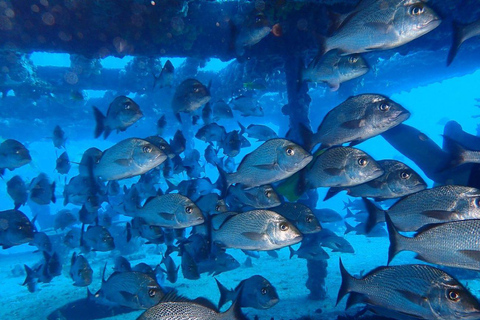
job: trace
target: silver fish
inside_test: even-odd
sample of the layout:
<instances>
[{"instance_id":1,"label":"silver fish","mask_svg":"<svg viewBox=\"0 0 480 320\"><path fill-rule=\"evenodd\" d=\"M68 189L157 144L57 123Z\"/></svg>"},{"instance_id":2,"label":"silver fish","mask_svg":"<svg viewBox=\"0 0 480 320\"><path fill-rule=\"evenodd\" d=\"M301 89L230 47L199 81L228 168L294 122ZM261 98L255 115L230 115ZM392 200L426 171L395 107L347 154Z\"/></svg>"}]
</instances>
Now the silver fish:
<instances>
[{"instance_id":1,"label":"silver fish","mask_svg":"<svg viewBox=\"0 0 480 320\"><path fill-rule=\"evenodd\" d=\"M11 139L7 139L0 144L0 175L2 175L7 167L11 171L15 169L30 163L32 159L28 151L24 145L16 140Z\"/></svg>"},{"instance_id":2,"label":"silver fish","mask_svg":"<svg viewBox=\"0 0 480 320\"><path fill-rule=\"evenodd\" d=\"M90 285L92 281L93 270L91 268L86 258L82 255L78 255L74 252L71 259L70 277L74 280L74 286L81 286L81 287Z\"/></svg>"},{"instance_id":3,"label":"silver fish","mask_svg":"<svg viewBox=\"0 0 480 320\"><path fill-rule=\"evenodd\" d=\"M116 180L128 178L142 174L158 166L167 159L167 155L153 144L145 140L136 138L130 138L122 141L104 151L97 164L94 165L93 171L94 175L104 180Z\"/></svg>"},{"instance_id":4,"label":"silver fish","mask_svg":"<svg viewBox=\"0 0 480 320\"><path fill-rule=\"evenodd\" d=\"M356 185L370 181L382 175L384 171L378 163L370 156L361 150L349 147L333 147L320 154L312 163L311 167L305 172L305 177L307 184L310 188L327 187L346 187Z\"/></svg>"},{"instance_id":5,"label":"silver fish","mask_svg":"<svg viewBox=\"0 0 480 320\"><path fill-rule=\"evenodd\" d=\"M261 41L262 39L270 33L271 29L270 24L266 16L262 13L255 11L259 13L247 15L242 25L239 32L236 36L235 43L235 48L237 55L242 56L245 52L245 47L249 47L254 45Z\"/></svg>"},{"instance_id":6,"label":"silver fish","mask_svg":"<svg viewBox=\"0 0 480 320\"><path fill-rule=\"evenodd\" d=\"M337 304L346 294L351 293L347 302L347 308L358 303L366 303L374 308L378 307L386 309L395 314L422 319L477 319L480 315L480 305L470 292L466 289L453 277L439 269L426 265L404 265L378 268L370 272L361 279L354 278L347 272L340 259L340 268L342 276L342 284L338 293Z\"/></svg>"},{"instance_id":7,"label":"silver fish","mask_svg":"<svg viewBox=\"0 0 480 320\"><path fill-rule=\"evenodd\" d=\"M322 52L327 52L334 49L338 49L347 54L367 52L374 50L384 50L394 48L405 44L426 34L436 28L442 22L437 14L422 1L402 0L363 0L351 13L342 17L340 25L331 37L325 39Z\"/></svg>"},{"instance_id":8,"label":"silver fish","mask_svg":"<svg viewBox=\"0 0 480 320\"><path fill-rule=\"evenodd\" d=\"M185 112L189 113L194 111L198 109L203 105L210 101L211 97L208 88L196 79L186 79L181 83L177 86L172 102L172 106L173 112L177 115L181 112Z\"/></svg>"},{"instance_id":9,"label":"silver fish","mask_svg":"<svg viewBox=\"0 0 480 320\"><path fill-rule=\"evenodd\" d=\"M337 50L332 50L327 53L320 59L315 59L309 64L307 68L302 71L302 80L306 81L327 83L332 90L335 91L339 89L341 83L348 81L366 74L369 70L369 66L360 54L356 54L345 56L341 55Z\"/></svg>"},{"instance_id":10,"label":"silver fish","mask_svg":"<svg viewBox=\"0 0 480 320\"><path fill-rule=\"evenodd\" d=\"M184 228L204 223L204 219L202 213L192 200L178 193L172 193L153 197L147 200L143 207L132 212L128 212L125 214L144 219L147 224L171 228Z\"/></svg>"},{"instance_id":11,"label":"silver fish","mask_svg":"<svg viewBox=\"0 0 480 320\"><path fill-rule=\"evenodd\" d=\"M299 229L302 234L307 234L319 232L322 228L318 220L310 208L300 203L291 203L287 202L282 204L271 209L284 217L295 225Z\"/></svg>"},{"instance_id":12,"label":"silver fish","mask_svg":"<svg viewBox=\"0 0 480 320\"><path fill-rule=\"evenodd\" d=\"M99 137L103 131L105 140L113 130L124 131L140 119L143 115L138 105L131 99L125 96L119 96L112 101L108 108L106 116L104 116L95 106L93 109L96 122L96 126L94 134L95 138Z\"/></svg>"},{"instance_id":13,"label":"silver fish","mask_svg":"<svg viewBox=\"0 0 480 320\"><path fill-rule=\"evenodd\" d=\"M403 236L399 234L387 214L387 225L389 233L390 243L388 262L392 260L396 254L402 251L413 251L417 253L417 258L427 262L441 265L474 270L480 270L480 249L477 244L480 243L480 220L463 220L434 225L422 229L412 238Z\"/></svg>"},{"instance_id":14,"label":"silver fish","mask_svg":"<svg viewBox=\"0 0 480 320\"><path fill-rule=\"evenodd\" d=\"M298 229L291 223L287 219L272 211L264 210L255 210L237 214L228 214L228 216L218 228L214 228L212 232L212 240L222 246L229 248L237 248L247 250L273 250L297 243L302 240L302 235Z\"/></svg>"},{"instance_id":15,"label":"silver fish","mask_svg":"<svg viewBox=\"0 0 480 320\"><path fill-rule=\"evenodd\" d=\"M362 184L345 188L330 188L324 200L327 200L343 190L346 190L348 195L354 197L370 197L379 200L395 198L398 198L426 189L427 186L424 180L412 169L403 163L395 160L381 160L376 162L384 169L385 173L378 178Z\"/></svg>"},{"instance_id":16,"label":"silver fish","mask_svg":"<svg viewBox=\"0 0 480 320\"><path fill-rule=\"evenodd\" d=\"M252 188L246 190L240 185L236 185L238 186L233 186L228 189L228 193L225 199L227 204L231 210L236 210L241 208L244 206L248 206L259 209L276 207L281 204L281 202L278 195L275 191L270 185L266 185Z\"/></svg>"},{"instance_id":17,"label":"silver fish","mask_svg":"<svg viewBox=\"0 0 480 320\"><path fill-rule=\"evenodd\" d=\"M376 94L363 94L351 97L330 111L324 118L312 140L312 147L319 143L324 147L339 145L349 142L353 145L380 134L408 119L411 113L397 103L384 96Z\"/></svg>"},{"instance_id":18,"label":"silver fish","mask_svg":"<svg viewBox=\"0 0 480 320\"><path fill-rule=\"evenodd\" d=\"M450 185L446 185L424 190L407 196L399 200L386 211L380 210L372 203L366 200L367 208L369 215L367 222L367 231L371 229L376 223L384 221L384 212L388 213L396 228L401 231L416 231L426 225L445 222L480 218L480 190L469 187Z\"/></svg>"},{"instance_id":19,"label":"silver fish","mask_svg":"<svg viewBox=\"0 0 480 320\"><path fill-rule=\"evenodd\" d=\"M223 173L226 181L227 187L235 183L240 183L247 187L253 187L272 183L287 178L303 168L312 160L312 156L297 144L285 139L273 139L264 143L251 153L246 155L238 167L236 173L228 174Z\"/></svg>"}]
</instances>

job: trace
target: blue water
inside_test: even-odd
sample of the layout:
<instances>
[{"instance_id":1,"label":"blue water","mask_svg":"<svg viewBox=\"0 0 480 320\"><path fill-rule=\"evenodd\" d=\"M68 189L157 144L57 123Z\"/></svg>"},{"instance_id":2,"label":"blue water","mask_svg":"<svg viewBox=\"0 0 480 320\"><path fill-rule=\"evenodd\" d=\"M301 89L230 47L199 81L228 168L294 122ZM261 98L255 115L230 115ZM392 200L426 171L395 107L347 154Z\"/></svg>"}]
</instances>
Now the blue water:
<instances>
[{"instance_id":1,"label":"blue water","mask_svg":"<svg viewBox=\"0 0 480 320\"><path fill-rule=\"evenodd\" d=\"M71 204L63 206L63 192L66 182L78 174L78 165L85 150L94 147L104 151L125 138L150 136L157 134L156 123L160 115L167 114L168 122L162 137L170 142L177 129L184 129L186 138L201 155L202 177L209 177L213 183L218 177L218 170L204 160L204 151L208 144L192 137L186 130L187 125L178 123L171 113L170 102L176 88L151 89L153 76L148 75L143 92L125 92L124 87L117 90L90 89L81 91L85 99L80 101L54 94L42 98L17 96L12 89L6 96L17 104L25 103L22 116L7 116L0 119L1 141L14 138L27 146L33 162L12 171L7 170L0 182L0 210L12 210L13 202L6 191L6 182L18 174L27 184L42 172L56 183L56 203L39 205L30 200L19 209L30 219L52 220L58 211L66 208L77 214L79 207ZM341 283L338 261L340 257L346 268L354 275L364 274L370 270L386 264L389 242L388 237L368 237L351 233L344 234L346 229L343 221L322 224L323 228L330 229L351 243L356 253L339 253L326 249L329 255L325 288L326 298L319 300L308 300L309 291L305 285L308 277L306 260L295 257L290 259L288 247L277 250L279 258L274 258L261 251L259 258L254 258L252 268L244 266L247 256L239 249L227 249L241 265L238 269L215 276L227 287L234 288L242 280L256 274L264 275L276 288L281 302L266 311L247 308L243 310L250 319L299 319L307 316L313 319L333 319L344 314L345 300L336 306L337 293ZM437 77L428 84L417 85L410 83L403 88L388 89L390 98L410 111L412 116L404 123L419 129L441 147L445 122L452 120L461 124L464 131L476 136L479 131L476 115L480 115L479 100L480 69L462 70L461 77L448 74L439 81ZM62 272L49 283L38 283L36 291L31 294L23 284L25 278L24 265L33 266L43 258L33 245L23 244L7 249L0 250L0 299L3 303L0 313L0 319L46 319L50 313L66 304L86 297L86 288L74 286L69 274L71 254L79 249L61 249ZM141 238L133 238L133 244L122 252L118 248L110 252L91 252L85 255L93 270L93 282L87 289L94 294L101 288L103 266L107 263L107 276L111 274L115 258L123 254L133 265L144 262L155 268L160 262L167 246L147 244ZM124 94L138 102L145 116L124 132L114 132L106 139L92 137L95 125L92 108L95 104L104 114L114 97ZM279 111L287 102L286 91L270 92L259 89L253 91L266 113L265 118L243 117L234 110L234 119L218 121L228 131L239 130L238 120L244 125L261 124L269 126L281 137L285 137L288 130L288 118ZM327 112L345 100L349 95L342 85L337 93L322 85L311 85L308 94L312 97L310 112L311 128L316 129ZM181 294L191 298L203 297L217 303L220 295L212 275L202 274L199 280L186 280L180 271L178 280L174 285L163 279L157 279L162 286L175 288ZM434 184L414 162L399 152L379 135L356 146L377 159L395 159L403 162L420 174L431 188ZM62 53L33 52L29 58L35 67L50 67L69 68L70 55ZM183 79L175 78L175 85L187 78L200 76L203 83L207 85L209 73L219 74L236 61L223 62L212 57L194 74L182 74ZM316 208L330 208L345 216L344 203L353 199L342 193L327 201L322 201L327 189L319 188ZM132 55L121 58L108 57L100 60L103 69L124 70L134 61ZM55 170L55 159L66 149L73 165L68 175L60 175ZM51 134L56 124L63 128L68 139L65 149L55 149L51 139ZM403 252L396 257L393 264L420 263L411 252ZM248 138L252 146L243 148L234 160L237 166L243 157L260 146L261 142ZM461 281L476 297L480 299L480 282L477 278ZM42 230L53 239L62 239L71 227L61 231L48 226ZM162 66L168 59L179 71L187 60L182 57L161 57ZM120 320L135 319L144 311L133 309L130 313L104 318ZM169 179L174 185L189 178L184 172ZM120 187L129 186L138 181L138 176L120 181ZM129 217L118 215L114 224L123 228ZM163 176L155 187L165 192L168 186ZM358 84L355 94L371 92L369 87ZM0 107L5 115L12 106L0 100ZM178 266L181 262L181 258L175 253L171 255ZM192 131L198 130L203 124L201 118ZM61 105L69 105L63 112ZM68 115L75 110L75 118ZM344 219L352 225L353 219ZM232 92L231 97L236 96L238 92ZM108 205L104 203L101 212ZM75 228L82 227L77 222Z\"/></svg>"}]
</instances>

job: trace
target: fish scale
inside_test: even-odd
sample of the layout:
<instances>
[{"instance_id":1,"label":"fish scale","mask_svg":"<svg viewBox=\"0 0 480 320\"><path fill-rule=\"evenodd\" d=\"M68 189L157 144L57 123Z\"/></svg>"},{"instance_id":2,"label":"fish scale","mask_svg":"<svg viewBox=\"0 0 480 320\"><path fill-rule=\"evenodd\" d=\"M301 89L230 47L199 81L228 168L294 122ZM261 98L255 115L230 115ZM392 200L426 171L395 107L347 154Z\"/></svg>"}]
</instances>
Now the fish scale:
<instances>
[{"instance_id":1,"label":"fish scale","mask_svg":"<svg viewBox=\"0 0 480 320\"><path fill-rule=\"evenodd\" d=\"M475 270L480 270L480 249L478 245L480 242L480 220L475 219L450 222L434 226L420 232L412 238L401 236L390 225L389 229L391 244L389 255L389 262L395 254L401 251L413 251L419 254L418 258L428 262L447 266L463 268Z\"/></svg>"}]
</instances>

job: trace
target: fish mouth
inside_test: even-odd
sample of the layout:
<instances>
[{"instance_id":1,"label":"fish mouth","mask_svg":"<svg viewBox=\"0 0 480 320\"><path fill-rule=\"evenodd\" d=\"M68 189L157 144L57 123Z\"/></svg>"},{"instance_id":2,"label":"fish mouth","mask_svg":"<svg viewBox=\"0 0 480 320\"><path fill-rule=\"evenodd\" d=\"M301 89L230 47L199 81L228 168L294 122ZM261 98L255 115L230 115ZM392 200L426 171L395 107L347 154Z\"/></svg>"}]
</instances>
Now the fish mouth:
<instances>
[{"instance_id":1,"label":"fish mouth","mask_svg":"<svg viewBox=\"0 0 480 320\"><path fill-rule=\"evenodd\" d=\"M422 25L421 25L419 29L423 29L428 27L429 28L433 29L437 27L437 26L441 24L442 20L439 18L435 18L426 23Z\"/></svg>"}]
</instances>

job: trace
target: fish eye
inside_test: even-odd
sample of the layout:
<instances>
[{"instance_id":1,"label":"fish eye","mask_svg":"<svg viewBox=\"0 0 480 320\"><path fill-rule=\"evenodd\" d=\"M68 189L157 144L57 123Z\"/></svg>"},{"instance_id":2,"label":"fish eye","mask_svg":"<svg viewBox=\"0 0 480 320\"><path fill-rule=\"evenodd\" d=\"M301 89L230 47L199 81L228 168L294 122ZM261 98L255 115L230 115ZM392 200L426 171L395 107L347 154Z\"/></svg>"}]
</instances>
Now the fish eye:
<instances>
[{"instance_id":1,"label":"fish eye","mask_svg":"<svg viewBox=\"0 0 480 320\"><path fill-rule=\"evenodd\" d=\"M143 150L144 153L150 153L152 151L152 147L148 146L144 146L142 150Z\"/></svg>"},{"instance_id":2,"label":"fish eye","mask_svg":"<svg viewBox=\"0 0 480 320\"><path fill-rule=\"evenodd\" d=\"M358 61L358 57L356 56L350 56L348 59L349 63L353 64L357 62Z\"/></svg>"},{"instance_id":3,"label":"fish eye","mask_svg":"<svg viewBox=\"0 0 480 320\"><path fill-rule=\"evenodd\" d=\"M293 156L295 153L294 149L290 147L286 149L286 154L289 156Z\"/></svg>"},{"instance_id":4,"label":"fish eye","mask_svg":"<svg viewBox=\"0 0 480 320\"><path fill-rule=\"evenodd\" d=\"M390 105L387 104L387 103L383 103L379 105L379 110L383 112L385 112L389 110L390 109Z\"/></svg>"},{"instance_id":5,"label":"fish eye","mask_svg":"<svg viewBox=\"0 0 480 320\"><path fill-rule=\"evenodd\" d=\"M280 225L280 229L281 231L285 231L289 230L289 228L288 224L284 222L285 223L281 223Z\"/></svg>"},{"instance_id":6,"label":"fish eye","mask_svg":"<svg viewBox=\"0 0 480 320\"><path fill-rule=\"evenodd\" d=\"M357 160L358 165L362 166L360 167L364 167L368 164L368 160L366 158L362 157Z\"/></svg>"},{"instance_id":7,"label":"fish eye","mask_svg":"<svg viewBox=\"0 0 480 320\"><path fill-rule=\"evenodd\" d=\"M185 206L185 213L190 214L193 212L193 208L191 206L187 206L186 208Z\"/></svg>"},{"instance_id":8,"label":"fish eye","mask_svg":"<svg viewBox=\"0 0 480 320\"><path fill-rule=\"evenodd\" d=\"M262 295L266 295L268 290L266 289L268 288L265 287L261 288L261 293Z\"/></svg>"},{"instance_id":9,"label":"fish eye","mask_svg":"<svg viewBox=\"0 0 480 320\"><path fill-rule=\"evenodd\" d=\"M421 5L416 5L412 7L411 6L410 13L411 15L416 16L420 15L420 14L424 13L424 9L425 10L423 6Z\"/></svg>"},{"instance_id":10,"label":"fish eye","mask_svg":"<svg viewBox=\"0 0 480 320\"><path fill-rule=\"evenodd\" d=\"M198 93L200 91L200 87L199 86L195 86L193 89L194 94L195 93Z\"/></svg>"},{"instance_id":11,"label":"fish eye","mask_svg":"<svg viewBox=\"0 0 480 320\"><path fill-rule=\"evenodd\" d=\"M410 178L411 174L408 172L404 171L400 173L400 175L401 179L402 179L406 180Z\"/></svg>"},{"instance_id":12,"label":"fish eye","mask_svg":"<svg viewBox=\"0 0 480 320\"><path fill-rule=\"evenodd\" d=\"M450 300L456 302L460 299L460 295L459 295L458 291L454 290L449 290L447 295Z\"/></svg>"},{"instance_id":13,"label":"fish eye","mask_svg":"<svg viewBox=\"0 0 480 320\"><path fill-rule=\"evenodd\" d=\"M311 223L313 220L312 216L306 216L305 220L307 223Z\"/></svg>"},{"instance_id":14,"label":"fish eye","mask_svg":"<svg viewBox=\"0 0 480 320\"><path fill-rule=\"evenodd\" d=\"M215 211L220 211L221 207L220 209L220 205L218 205L215 207Z\"/></svg>"},{"instance_id":15,"label":"fish eye","mask_svg":"<svg viewBox=\"0 0 480 320\"><path fill-rule=\"evenodd\" d=\"M148 295L153 298L153 296L154 298L156 294L156 290L152 288L153 289L149 289L148 291Z\"/></svg>"},{"instance_id":16,"label":"fish eye","mask_svg":"<svg viewBox=\"0 0 480 320\"><path fill-rule=\"evenodd\" d=\"M125 104L124 102L124 109L128 110L128 109L132 108L131 107L130 103L126 102Z\"/></svg>"},{"instance_id":17,"label":"fish eye","mask_svg":"<svg viewBox=\"0 0 480 320\"><path fill-rule=\"evenodd\" d=\"M265 193L264 193L267 198L270 198L271 194L271 192L269 191L265 191Z\"/></svg>"},{"instance_id":18,"label":"fish eye","mask_svg":"<svg viewBox=\"0 0 480 320\"><path fill-rule=\"evenodd\" d=\"M259 15L255 17L255 22L257 22L257 23L261 21L262 19L263 18Z\"/></svg>"}]
</instances>

